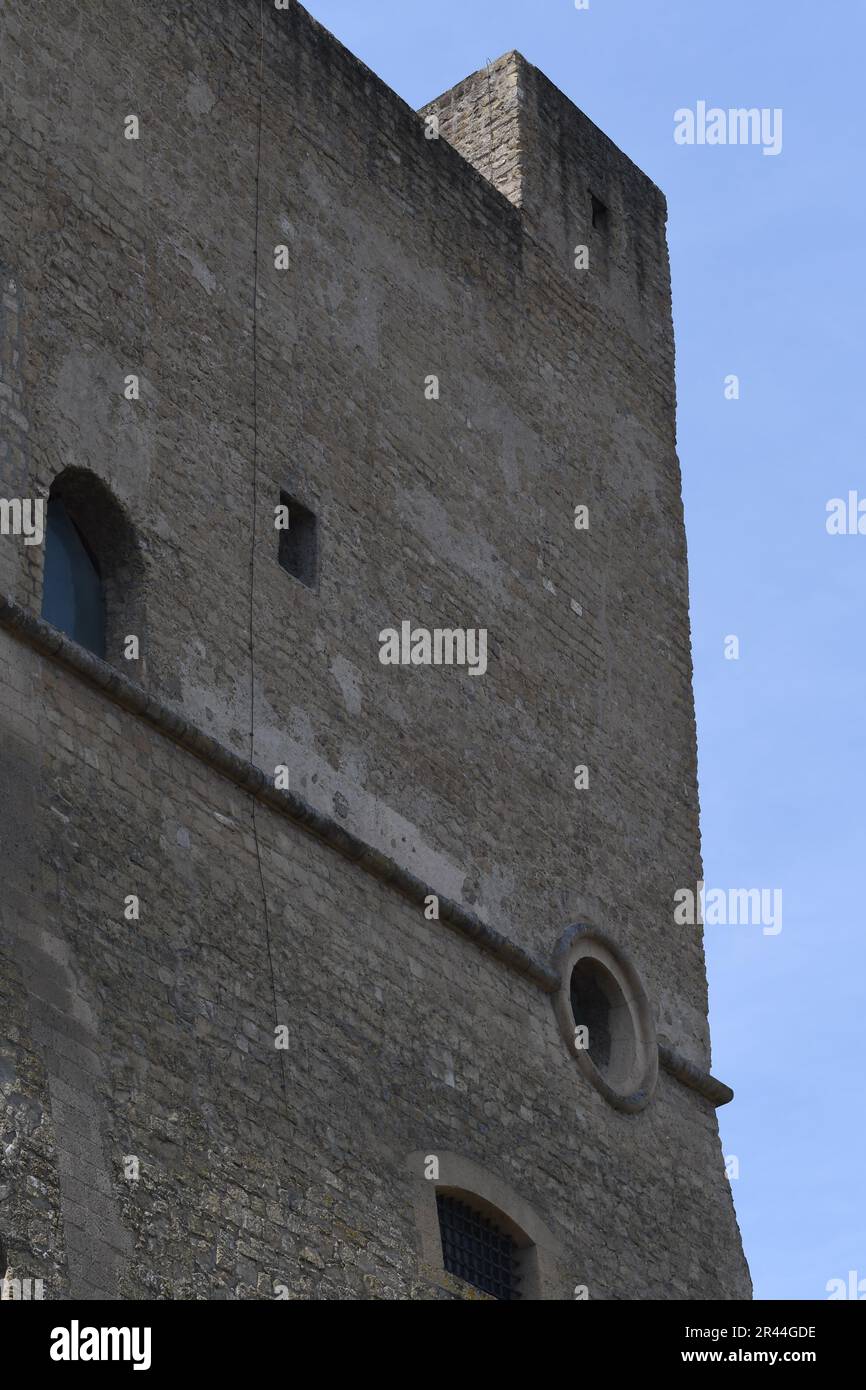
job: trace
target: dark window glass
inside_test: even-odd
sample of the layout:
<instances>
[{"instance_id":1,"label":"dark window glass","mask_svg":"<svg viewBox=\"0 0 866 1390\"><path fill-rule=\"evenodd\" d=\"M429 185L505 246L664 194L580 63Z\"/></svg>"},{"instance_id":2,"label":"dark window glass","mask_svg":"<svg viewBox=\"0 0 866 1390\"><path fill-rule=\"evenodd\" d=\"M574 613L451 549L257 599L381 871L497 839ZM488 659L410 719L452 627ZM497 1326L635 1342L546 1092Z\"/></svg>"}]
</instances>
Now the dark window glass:
<instances>
[{"instance_id":1,"label":"dark window glass","mask_svg":"<svg viewBox=\"0 0 866 1390\"><path fill-rule=\"evenodd\" d=\"M317 551L318 541L316 516L311 510L281 491L280 503L288 509L288 529L279 530L279 565L308 587L315 588L317 583Z\"/></svg>"},{"instance_id":2,"label":"dark window glass","mask_svg":"<svg viewBox=\"0 0 866 1390\"><path fill-rule=\"evenodd\" d=\"M609 214L608 209L604 203L593 194L591 194L592 216L592 227L603 232L607 232L609 225Z\"/></svg>"},{"instance_id":3,"label":"dark window glass","mask_svg":"<svg viewBox=\"0 0 866 1390\"><path fill-rule=\"evenodd\" d=\"M98 656L105 657L105 607L102 581L96 561L60 498L51 498L48 503L45 542L42 617Z\"/></svg>"},{"instance_id":4,"label":"dark window glass","mask_svg":"<svg viewBox=\"0 0 866 1390\"><path fill-rule=\"evenodd\" d=\"M592 958L585 957L579 960L572 973L570 985L570 999L573 1016L576 1024L588 1028L588 1050L590 1058L599 1069L604 1071L608 1068L611 1058L611 1002L603 983L604 973Z\"/></svg>"},{"instance_id":5,"label":"dark window glass","mask_svg":"<svg viewBox=\"0 0 866 1390\"><path fill-rule=\"evenodd\" d=\"M437 1194L437 1206L445 1269L502 1302L519 1300L517 1264L517 1249L511 1236L490 1219L464 1202L450 1195Z\"/></svg>"}]
</instances>

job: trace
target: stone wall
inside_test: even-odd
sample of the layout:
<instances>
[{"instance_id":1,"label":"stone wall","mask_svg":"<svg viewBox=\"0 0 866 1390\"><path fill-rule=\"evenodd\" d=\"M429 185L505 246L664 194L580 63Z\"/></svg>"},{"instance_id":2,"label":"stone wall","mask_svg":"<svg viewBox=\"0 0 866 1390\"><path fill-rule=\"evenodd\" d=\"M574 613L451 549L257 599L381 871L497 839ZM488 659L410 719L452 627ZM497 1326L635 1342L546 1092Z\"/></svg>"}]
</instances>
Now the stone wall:
<instances>
[{"instance_id":1,"label":"stone wall","mask_svg":"<svg viewBox=\"0 0 866 1390\"><path fill-rule=\"evenodd\" d=\"M703 1071L710 1065L700 930L673 926L673 891L701 877L685 550L674 434L673 354L663 200L656 188L518 54L483 73L484 101L440 98L443 139L427 140L424 122L301 10L265 7L259 128L259 6L27 1L4 11L0 343L3 495L44 495L62 469L86 467L109 485L136 529L144 568L130 605L145 646L137 668L114 649L108 660L212 738L267 771L287 764L293 789L315 809L545 962L573 921L603 927L638 967L663 1041ZM270 810L68 669L2 630L0 676L4 811L4 1092L9 1100L10 1271L46 1277L47 1296L274 1297L454 1297L472 1292L425 1268L407 1156L448 1150L485 1169L520 1196L554 1237L558 1297L585 1283L592 1297L744 1297L748 1288L711 1102L665 1073L641 1115L619 1114L578 1075L544 991ZM378 633L405 620L426 627L484 627L490 634L489 671L380 665ZM318 514L319 585L307 589L278 567L273 513L283 488ZM13 601L39 613L41 549L0 537L0 579ZM574 269L576 244L590 245L590 271ZM589 505L590 530L574 531L575 505ZM574 765L589 766L589 790L574 790ZM608 209L605 227L592 227L593 196ZM140 921L124 919L127 896L140 897ZM123 138L128 114L139 115L140 139ZM127 375L140 377L140 400L124 398ZM286 1024L290 1048L274 1049L274 1026Z\"/></svg>"}]
</instances>

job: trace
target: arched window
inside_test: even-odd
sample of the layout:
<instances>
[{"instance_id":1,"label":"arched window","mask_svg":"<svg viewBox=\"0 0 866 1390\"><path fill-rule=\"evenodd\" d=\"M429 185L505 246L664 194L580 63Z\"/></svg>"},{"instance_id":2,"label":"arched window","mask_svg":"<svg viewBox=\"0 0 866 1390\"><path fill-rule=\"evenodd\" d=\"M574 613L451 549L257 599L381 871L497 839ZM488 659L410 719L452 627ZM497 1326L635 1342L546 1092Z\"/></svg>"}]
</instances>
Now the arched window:
<instances>
[{"instance_id":1,"label":"arched window","mask_svg":"<svg viewBox=\"0 0 866 1390\"><path fill-rule=\"evenodd\" d=\"M100 657L105 656L105 596L98 563L86 541L70 516L62 499L56 496L49 498L45 542L42 611L43 618Z\"/></svg>"},{"instance_id":2,"label":"arched window","mask_svg":"<svg viewBox=\"0 0 866 1390\"><path fill-rule=\"evenodd\" d=\"M440 1191L437 1195L437 1208L444 1267L447 1272L453 1274L500 1301L513 1301L521 1298L520 1252L512 1234L491 1213L489 1208L485 1212L469 1195L459 1196Z\"/></svg>"},{"instance_id":3,"label":"arched window","mask_svg":"<svg viewBox=\"0 0 866 1390\"><path fill-rule=\"evenodd\" d=\"M453 1295L458 1290L457 1280L501 1301L556 1299L570 1296L570 1286L560 1267L561 1245L521 1194L501 1179L464 1156L433 1147L407 1155L407 1166L412 1179L412 1196L423 1271Z\"/></svg>"},{"instance_id":4,"label":"arched window","mask_svg":"<svg viewBox=\"0 0 866 1390\"><path fill-rule=\"evenodd\" d=\"M136 634L142 649L142 561L134 530L123 508L101 480L85 469L71 468L58 475L51 487L48 499L41 616L97 656L112 662L122 662L126 635Z\"/></svg>"}]
</instances>

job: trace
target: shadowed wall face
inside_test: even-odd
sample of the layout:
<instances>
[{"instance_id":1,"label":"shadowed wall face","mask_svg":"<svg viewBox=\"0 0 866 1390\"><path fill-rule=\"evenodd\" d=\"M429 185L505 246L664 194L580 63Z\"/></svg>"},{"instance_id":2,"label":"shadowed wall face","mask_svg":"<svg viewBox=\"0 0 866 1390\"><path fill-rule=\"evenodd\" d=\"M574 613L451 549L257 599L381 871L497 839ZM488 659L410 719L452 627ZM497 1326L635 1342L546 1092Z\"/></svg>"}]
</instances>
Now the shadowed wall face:
<instances>
[{"instance_id":1,"label":"shadowed wall face","mask_svg":"<svg viewBox=\"0 0 866 1390\"><path fill-rule=\"evenodd\" d=\"M110 606L105 659L238 755L288 772L291 788L369 845L546 962L568 923L603 927L636 966L660 1037L701 1069L710 1065L700 929L673 925L673 891L700 878L685 554L676 452L664 200L648 180L518 54L439 99L441 138L300 10L266 11L259 144L258 3L202 11L178 4L80 3L71 14L34 0L9 6L3 50L2 363L5 496L44 496L65 469L102 479L135 534L129 581ZM14 866L1 908L10 993L4 1058L12 1200L5 1240L13 1273L46 1277L46 1296L269 1297L471 1297L438 1268L414 1155L453 1154L455 1191L472 1181L511 1220L537 1296L736 1297L749 1290L710 1103L666 1074L640 1116L620 1113L578 1072L545 993L322 844L250 800L214 770L2 629L0 683L4 784L13 789L2 825L4 862ZM381 664L380 632L402 626L486 632L488 668ZM1 538L1 588L36 615L43 601L43 549ZM274 525L281 497L316 524L297 552ZM575 765L589 768L589 789L575 789Z\"/></svg>"}]
</instances>

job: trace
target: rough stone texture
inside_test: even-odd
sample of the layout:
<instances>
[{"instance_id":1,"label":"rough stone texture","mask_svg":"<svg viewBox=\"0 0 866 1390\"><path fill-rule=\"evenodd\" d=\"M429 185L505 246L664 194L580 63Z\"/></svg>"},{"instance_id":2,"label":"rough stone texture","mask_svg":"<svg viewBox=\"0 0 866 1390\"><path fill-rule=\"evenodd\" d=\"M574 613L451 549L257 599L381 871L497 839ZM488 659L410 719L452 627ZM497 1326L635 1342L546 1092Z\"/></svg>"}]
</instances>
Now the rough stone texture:
<instances>
[{"instance_id":1,"label":"rough stone texture","mask_svg":"<svg viewBox=\"0 0 866 1390\"><path fill-rule=\"evenodd\" d=\"M43 496L64 467L88 468L109 485L136 527L145 573L129 612L142 615L147 647L136 670L114 649L108 659L206 732L266 770L286 763L303 798L546 962L565 926L578 920L602 926L634 960L656 1011L659 1038L703 1071L710 1066L705 973L700 930L673 926L673 891L701 877L686 562L674 428L673 344L662 194L538 72L512 53L435 103L445 139L426 140L424 122L298 7L264 10L261 161L258 156L259 3L10 0L3 9L0 237L0 496ZM0 630L2 944L3 1231L11 1276L45 1278L46 1297L260 1298L448 1298L478 1295L422 1264L405 1158L442 1149L464 1155L519 1193L560 1242L559 1296L584 1283L593 1298L740 1298L750 1294L711 1104L667 1073L640 1115L619 1114L579 1076L544 993L279 816L68 671ZM489 672L380 666L378 631L407 619L424 626L486 627L492 644ZM321 585L310 591L279 569L273 515L281 486L318 513ZM0 536L0 589L38 614L42 549ZM591 226L591 194L610 210L607 232ZM575 504L590 505L591 530L574 532ZM126 895L141 896L141 921L123 919ZM591 271L574 270L574 246L590 246ZM123 399L127 373L141 376L141 400ZM573 790L575 764L590 766L590 790ZM273 1048L275 1023L289 1026L289 1051ZM130 111L142 121L139 141L122 137ZM427 375L440 376L441 399L424 399ZM291 268L274 269L274 245L285 243ZM125 1157L139 1158L139 1181L124 1178ZM248 587L256 496L254 595ZM253 293L258 188L258 297ZM251 645L255 736L250 748Z\"/></svg>"}]
</instances>

